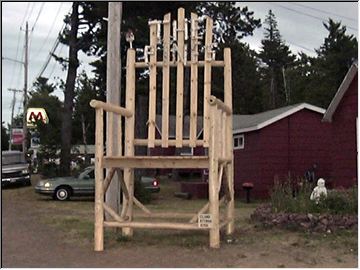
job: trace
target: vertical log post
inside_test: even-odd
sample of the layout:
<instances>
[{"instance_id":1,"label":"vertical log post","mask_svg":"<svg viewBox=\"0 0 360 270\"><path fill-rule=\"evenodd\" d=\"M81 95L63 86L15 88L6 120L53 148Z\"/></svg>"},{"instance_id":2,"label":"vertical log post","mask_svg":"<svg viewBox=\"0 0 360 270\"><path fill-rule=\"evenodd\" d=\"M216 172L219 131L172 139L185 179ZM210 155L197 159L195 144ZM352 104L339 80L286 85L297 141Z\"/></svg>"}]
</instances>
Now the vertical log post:
<instances>
[{"instance_id":1,"label":"vertical log post","mask_svg":"<svg viewBox=\"0 0 360 270\"><path fill-rule=\"evenodd\" d=\"M205 61L204 68L204 100L203 104L204 108L203 132L204 138L204 147L209 147L209 129L210 123L209 100L211 93L211 60L212 56L211 52L212 36L213 20L209 17L207 17L206 20L205 46L205 50L204 61Z\"/></svg>"},{"instance_id":2,"label":"vertical log post","mask_svg":"<svg viewBox=\"0 0 360 270\"><path fill-rule=\"evenodd\" d=\"M149 66L150 64L149 93L149 107L148 130L148 147L150 148L154 147L155 135L155 129L156 107L156 85L157 69L156 65L157 59L157 24L154 22L150 22L150 61Z\"/></svg>"},{"instance_id":3,"label":"vertical log post","mask_svg":"<svg viewBox=\"0 0 360 270\"><path fill-rule=\"evenodd\" d=\"M182 147L183 133L183 103L184 81L184 61L185 57L187 57L184 53L184 49L185 27L185 11L183 8L179 8L178 11L178 24L177 22L178 27L177 32L178 30L177 41L177 85L176 89L177 93L176 98L176 147Z\"/></svg>"},{"instance_id":4,"label":"vertical log post","mask_svg":"<svg viewBox=\"0 0 360 270\"><path fill-rule=\"evenodd\" d=\"M233 144L232 121L232 116L227 116L226 125L226 137L227 155L226 157L231 159L231 162L227 164L226 168L226 172L227 182L229 188L230 194L230 199L227 205L227 211L226 215L229 222L226 228L226 233L229 235L233 233L234 229L234 172L233 149ZM231 48L225 48L224 51L224 103L232 110L232 78L231 55Z\"/></svg>"},{"instance_id":5,"label":"vertical log post","mask_svg":"<svg viewBox=\"0 0 360 270\"><path fill-rule=\"evenodd\" d=\"M169 13L164 16L163 25L164 23L163 48L163 81L162 86L163 90L162 95L162 147L168 147L169 129L169 102L170 80L170 68L169 64L170 60L170 43L171 21L171 13Z\"/></svg>"},{"instance_id":6,"label":"vertical log post","mask_svg":"<svg viewBox=\"0 0 360 270\"><path fill-rule=\"evenodd\" d=\"M132 111L133 113L132 117L125 118L125 156L134 156L134 143L135 121L135 82L136 78L135 65L135 49L128 49L127 53L126 76L126 108ZM129 217L128 221L132 221L133 217L133 208L134 186L134 169L128 168L124 168L124 182L127 188L128 196L123 196L123 211L124 215ZM133 235L133 228L124 227L122 230L123 235L128 236L128 237Z\"/></svg>"},{"instance_id":7,"label":"vertical log post","mask_svg":"<svg viewBox=\"0 0 360 270\"><path fill-rule=\"evenodd\" d=\"M102 166L103 152L103 141L104 137L103 130L103 109L96 109L96 120L95 143L95 213L94 236L94 251L102 251L104 246L104 229L103 225L104 221L104 214L103 203L104 199L103 186L103 170Z\"/></svg>"},{"instance_id":8,"label":"vertical log post","mask_svg":"<svg viewBox=\"0 0 360 270\"><path fill-rule=\"evenodd\" d=\"M198 34L198 18L197 14L191 13L191 27L195 28L191 30L191 82L190 86L191 88L190 92L191 96L190 113L190 140L189 147L196 147L197 127L197 114L198 92L198 38L197 40Z\"/></svg>"},{"instance_id":9,"label":"vertical log post","mask_svg":"<svg viewBox=\"0 0 360 270\"><path fill-rule=\"evenodd\" d=\"M214 106L210 106L210 132L209 137L210 141L209 150L209 212L212 217L212 226L209 233L210 241L210 248L220 248L220 238L219 215L219 204L218 181L218 142L217 138L219 130L218 116L217 115L218 113L216 105Z\"/></svg>"}]
</instances>

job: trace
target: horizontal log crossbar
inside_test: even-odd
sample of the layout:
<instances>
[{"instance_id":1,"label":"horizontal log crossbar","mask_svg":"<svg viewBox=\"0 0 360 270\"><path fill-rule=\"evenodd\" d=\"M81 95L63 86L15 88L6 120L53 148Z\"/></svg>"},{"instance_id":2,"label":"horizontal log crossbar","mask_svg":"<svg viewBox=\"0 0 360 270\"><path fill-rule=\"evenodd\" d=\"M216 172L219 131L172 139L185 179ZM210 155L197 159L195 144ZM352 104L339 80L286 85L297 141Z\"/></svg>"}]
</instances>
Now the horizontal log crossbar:
<instances>
[{"instance_id":1,"label":"horizontal log crossbar","mask_svg":"<svg viewBox=\"0 0 360 270\"><path fill-rule=\"evenodd\" d=\"M150 63L142 62L136 62L135 65L136 68L148 68L150 65ZM212 61L211 64L212 67L223 67L225 66L224 61ZM198 61L196 63L198 67L204 67L205 63L205 61ZM163 62L161 61L157 62L156 63L156 67L161 67L165 66ZM187 61L186 64L183 65L186 67L191 67L192 62L191 61ZM168 64L171 67L177 67L177 63L176 62L172 62Z\"/></svg>"},{"instance_id":2,"label":"horizontal log crossbar","mask_svg":"<svg viewBox=\"0 0 360 270\"><path fill-rule=\"evenodd\" d=\"M200 169L209 167L209 158L206 156L150 156L105 156L103 160L102 164L104 168L160 168L189 168Z\"/></svg>"},{"instance_id":3,"label":"horizontal log crossbar","mask_svg":"<svg viewBox=\"0 0 360 270\"><path fill-rule=\"evenodd\" d=\"M175 218L173 219L180 218L189 218L193 216L195 214L193 213L186 213L176 212L178 213L172 212L152 212L148 214L146 213L138 213L134 215L137 217L147 218L145 217L154 218Z\"/></svg>"},{"instance_id":4,"label":"horizontal log crossbar","mask_svg":"<svg viewBox=\"0 0 360 270\"><path fill-rule=\"evenodd\" d=\"M135 139L134 141L134 145L141 146L147 146L148 144L148 140L146 139ZM186 139L182 140L182 146L190 146L191 142L189 139ZM176 141L175 139L172 139L168 140L168 146L176 146ZM158 139L155 139L154 142L154 146L162 146L162 140ZM204 141L202 140L196 140L196 146L202 146L204 145Z\"/></svg>"},{"instance_id":5,"label":"horizontal log crossbar","mask_svg":"<svg viewBox=\"0 0 360 270\"><path fill-rule=\"evenodd\" d=\"M115 105L101 101L92 99L90 102L90 106L96 109L100 109L100 108L108 112L112 112L121 115L125 117L131 117L133 116L133 112L128 109L124 108L120 106Z\"/></svg>"},{"instance_id":6,"label":"horizontal log crossbar","mask_svg":"<svg viewBox=\"0 0 360 270\"><path fill-rule=\"evenodd\" d=\"M208 230L209 228L198 227L198 224L181 223L159 222L124 222L104 221L104 226L107 227L127 227L131 228L150 229L165 229L186 230Z\"/></svg>"}]
</instances>

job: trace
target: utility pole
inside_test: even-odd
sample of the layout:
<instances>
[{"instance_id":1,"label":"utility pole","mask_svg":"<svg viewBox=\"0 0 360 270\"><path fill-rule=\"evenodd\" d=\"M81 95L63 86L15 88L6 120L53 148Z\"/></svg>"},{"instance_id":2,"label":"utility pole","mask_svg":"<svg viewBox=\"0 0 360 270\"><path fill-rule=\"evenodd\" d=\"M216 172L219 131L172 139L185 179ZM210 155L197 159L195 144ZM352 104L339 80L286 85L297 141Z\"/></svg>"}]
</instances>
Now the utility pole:
<instances>
[{"instance_id":1,"label":"utility pole","mask_svg":"<svg viewBox=\"0 0 360 270\"><path fill-rule=\"evenodd\" d=\"M16 92L22 92L22 90L12 89L8 89L8 90L13 92L12 108L11 115L10 133L9 148L9 150L12 150L12 145L11 141L12 137L12 132L14 125L14 109L16 101Z\"/></svg>"},{"instance_id":2,"label":"utility pole","mask_svg":"<svg viewBox=\"0 0 360 270\"><path fill-rule=\"evenodd\" d=\"M25 35L25 46L24 75L24 86L23 113L23 139L22 148L24 153L28 152L27 151L27 98L28 78L28 22L26 22Z\"/></svg>"},{"instance_id":3,"label":"utility pole","mask_svg":"<svg viewBox=\"0 0 360 270\"><path fill-rule=\"evenodd\" d=\"M121 94L121 65L120 44L121 32L122 10L122 2L109 2L108 7L108 26L107 49L107 76L106 81L107 85L106 98L107 102L120 106ZM120 120L120 116L114 116L113 119L107 117L106 124L107 129L106 132L106 139L107 155L122 155L119 152L122 137L118 138L118 130L122 127L119 127ZM118 213L120 210L120 177L122 177L118 170L114 178L115 181L111 181L111 182L106 193L106 203ZM113 128L110 132L109 125L109 121L113 121Z\"/></svg>"}]
</instances>

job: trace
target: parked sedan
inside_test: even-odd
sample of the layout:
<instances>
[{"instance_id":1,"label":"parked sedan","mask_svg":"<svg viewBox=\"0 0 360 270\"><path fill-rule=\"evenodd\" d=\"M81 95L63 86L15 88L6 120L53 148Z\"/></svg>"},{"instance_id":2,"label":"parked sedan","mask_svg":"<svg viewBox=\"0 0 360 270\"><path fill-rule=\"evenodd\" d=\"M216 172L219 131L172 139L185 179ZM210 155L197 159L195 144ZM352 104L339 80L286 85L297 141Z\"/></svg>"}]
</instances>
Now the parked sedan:
<instances>
[{"instance_id":1,"label":"parked sedan","mask_svg":"<svg viewBox=\"0 0 360 270\"><path fill-rule=\"evenodd\" d=\"M62 200L60 201L68 200L72 196L93 196L95 192L95 185L94 166L84 168L84 171L80 173L78 177L61 177L45 180L39 181L35 188L35 192L44 195L49 195L53 197L53 199ZM141 182L145 189L151 192L160 192L159 182L153 177L149 177L141 176Z\"/></svg>"}]
</instances>

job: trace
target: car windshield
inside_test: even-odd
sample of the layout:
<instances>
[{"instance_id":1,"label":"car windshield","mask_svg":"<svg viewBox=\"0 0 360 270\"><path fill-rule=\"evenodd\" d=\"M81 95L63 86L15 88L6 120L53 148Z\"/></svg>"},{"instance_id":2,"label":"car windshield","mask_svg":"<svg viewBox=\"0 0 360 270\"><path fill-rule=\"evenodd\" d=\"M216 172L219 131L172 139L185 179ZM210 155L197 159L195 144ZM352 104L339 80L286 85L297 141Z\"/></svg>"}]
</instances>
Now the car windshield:
<instances>
[{"instance_id":1,"label":"car windshield","mask_svg":"<svg viewBox=\"0 0 360 270\"><path fill-rule=\"evenodd\" d=\"M2 165L9 165L13 164L26 163L24 154L20 152L17 152L13 153L2 153Z\"/></svg>"},{"instance_id":2,"label":"car windshield","mask_svg":"<svg viewBox=\"0 0 360 270\"><path fill-rule=\"evenodd\" d=\"M94 177L94 170L90 168L89 168L87 169L86 169L82 172L79 174L78 179L82 180L85 179L93 179Z\"/></svg>"}]
</instances>

